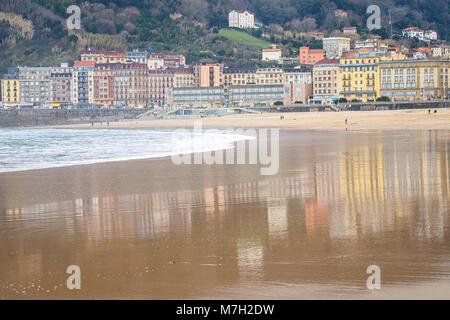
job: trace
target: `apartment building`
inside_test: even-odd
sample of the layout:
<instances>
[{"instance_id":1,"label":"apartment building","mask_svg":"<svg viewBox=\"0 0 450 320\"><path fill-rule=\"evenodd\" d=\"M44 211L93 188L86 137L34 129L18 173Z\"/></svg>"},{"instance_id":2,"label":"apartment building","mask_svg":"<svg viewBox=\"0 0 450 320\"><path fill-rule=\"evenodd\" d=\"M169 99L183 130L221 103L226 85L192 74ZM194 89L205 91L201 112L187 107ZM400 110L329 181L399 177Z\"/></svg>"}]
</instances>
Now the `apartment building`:
<instances>
[{"instance_id":1,"label":"apartment building","mask_svg":"<svg viewBox=\"0 0 450 320\"><path fill-rule=\"evenodd\" d=\"M163 69L158 69L154 70L149 70L148 74L149 82L148 81L149 89L149 99L151 103L156 105L161 106L172 104L173 91L174 85L174 74L171 70Z\"/></svg>"},{"instance_id":2,"label":"apartment building","mask_svg":"<svg viewBox=\"0 0 450 320\"><path fill-rule=\"evenodd\" d=\"M110 67L113 72L114 84L114 106L125 106L136 107L147 106L149 103L149 71L146 64L130 63L125 64L115 64Z\"/></svg>"},{"instance_id":3,"label":"apartment building","mask_svg":"<svg viewBox=\"0 0 450 320\"><path fill-rule=\"evenodd\" d=\"M217 86L215 87L184 87L174 88L173 91L172 103L174 106L193 107L219 107L225 105L226 101L225 102L224 87L222 86Z\"/></svg>"},{"instance_id":4,"label":"apartment building","mask_svg":"<svg viewBox=\"0 0 450 320\"><path fill-rule=\"evenodd\" d=\"M257 84L256 75L257 68L244 68L228 67L224 67L223 72L224 81L224 85L228 86L247 85L252 85Z\"/></svg>"},{"instance_id":5,"label":"apartment building","mask_svg":"<svg viewBox=\"0 0 450 320\"><path fill-rule=\"evenodd\" d=\"M223 69L224 65L219 63L214 64L205 64L197 65L193 66L194 78L194 86L199 87L217 87L223 85Z\"/></svg>"},{"instance_id":6,"label":"apartment building","mask_svg":"<svg viewBox=\"0 0 450 320\"><path fill-rule=\"evenodd\" d=\"M51 84L51 103L57 106L70 104L72 101L72 78L73 68L68 66L68 64L61 64L61 67L52 67L50 76Z\"/></svg>"},{"instance_id":7,"label":"apartment building","mask_svg":"<svg viewBox=\"0 0 450 320\"><path fill-rule=\"evenodd\" d=\"M173 73L174 83L174 88L187 87L194 87L194 77L193 68L191 67L182 66L180 67L171 67L167 68L168 71Z\"/></svg>"},{"instance_id":8,"label":"apartment building","mask_svg":"<svg viewBox=\"0 0 450 320\"><path fill-rule=\"evenodd\" d=\"M308 47L303 46L299 48L299 58L300 64L313 65L325 58L325 50L323 49L311 49Z\"/></svg>"},{"instance_id":9,"label":"apartment building","mask_svg":"<svg viewBox=\"0 0 450 320\"><path fill-rule=\"evenodd\" d=\"M255 76L256 84L261 85L263 84L268 85L272 84L276 85L283 84L284 76L284 72L282 68L257 68L255 74Z\"/></svg>"},{"instance_id":10,"label":"apartment building","mask_svg":"<svg viewBox=\"0 0 450 320\"><path fill-rule=\"evenodd\" d=\"M29 104L40 105L49 104L51 100L51 68L47 67L19 67L20 91L20 99L21 103L25 103Z\"/></svg>"},{"instance_id":11,"label":"apartment building","mask_svg":"<svg viewBox=\"0 0 450 320\"><path fill-rule=\"evenodd\" d=\"M90 105L94 103L93 82L93 75L94 71L95 63L94 61L76 61L74 64L72 76L72 102L76 105Z\"/></svg>"},{"instance_id":12,"label":"apartment building","mask_svg":"<svg viewBox=\"0 0 450 320\"><path fill-rule=\"evenodd\" d=\"M20 103L20 90L19 69L17 68L9 68L7 73L3 75L1 82L1 99L4 104L16 105Z\"/></svg>"},{"instance_id":13,"label":"apartment building","mask_svg":"<svg viewBox=\"0 0 450 320\"><path fill-rule=\"evenodd\" d=\"M125 51L111 51L91 49L81 50L81 61L94 61L101 64L116 63L126 63L127 59Z\"/></svg>"},{"instance_id":14,"label":"apartment building","mask_svg":"<svg viewBox=\"0 0 450 320\"><path fill-rule=\"evenodd\" d=\"M330 38L324 38L322 39L323 43L323 49L324 49L326 53L326 57L329 59L333 59L340 58L344 52L346 52L350 51L350 40L349 38L339 37L332 37Z\"/></svg>"},{"instance_id":15,"label":"apartment building","mask_svg":"<svg viewBox=\"0 0 450 320\"><path fill-rule=\"evenodd\" d=\"M114 78L114 72L112 69L112 64L108 63L104 64L103 63L95 65L93 73L93 96L94 104L99 105L103 105L114 106L114 87L115 83Z\"/></svg>"},{"instance_id":16,"label":"apartment building","mask_svg":"<svg viewBox=\"0 0 450 320\"><path fill-rule=\"evenodd\" d=\"M306 68L291 68L289 69L284 69L284 97L283 101L285 105L293 104L298 102L307 103L310 96L312 96L313 91L312 86L313 80L311 70Z\"/></svg>"},{"instance_id":17,"label":"apartment building","mask_svg":"<svg viewBox=\"0 0 450 320\"><path fill-rule=\"evenodd\" d=\"M364 102L374 101L380 96L379 73L378 65L380 60L379 54L376 52L357 52L340 59L339 70L338 90L339 94L339 98L344 98L350 101L354 99Z\"/></svg>"},{"instance_id":18,"label":"apartment building","mask_svg":"<svg viewBox=\"0 0 450 320\"><path fill-rule=\"evenodd\" d=\"M381 83L381 96L387 96L393 101L406 101L444 98L449 96L449 76L450 60L401 60L399 61L384 61L379 63Z\"/></svg>"},{"instance_id":19,"label":"apartment building","mask_svg":"<svg viewBox=\"0 0 450 320\"><path fill-rule=\"evenodd\" d=\"M339 85L339 59L325 59L314 65L313 74L313 81L314 85L313 92L314 100L321 101L321 104L331 104L339 98Z\"/></svg>"}]
</instances>

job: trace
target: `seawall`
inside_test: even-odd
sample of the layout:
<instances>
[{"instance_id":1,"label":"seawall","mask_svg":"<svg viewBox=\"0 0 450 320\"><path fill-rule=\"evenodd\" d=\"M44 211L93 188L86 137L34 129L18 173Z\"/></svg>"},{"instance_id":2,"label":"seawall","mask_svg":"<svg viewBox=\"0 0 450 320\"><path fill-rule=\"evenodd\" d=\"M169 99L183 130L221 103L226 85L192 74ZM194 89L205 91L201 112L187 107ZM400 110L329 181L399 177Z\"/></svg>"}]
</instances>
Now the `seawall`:
<instances>
[{"instance_id":1,"label":"seawall","mask_svg":"<svg viewBox=\"0 0 450 320\"><path fill-rule=\"evenodd\" d=\"M146 109L58 109L54 110L50 109L21 109L17 110L0 110L0 127L25 127L36 126L59 125L75 124L88 123L92 121L97 122L129 120L136 119L141 114L145 113Z\"/></svg>"}]
</instances>

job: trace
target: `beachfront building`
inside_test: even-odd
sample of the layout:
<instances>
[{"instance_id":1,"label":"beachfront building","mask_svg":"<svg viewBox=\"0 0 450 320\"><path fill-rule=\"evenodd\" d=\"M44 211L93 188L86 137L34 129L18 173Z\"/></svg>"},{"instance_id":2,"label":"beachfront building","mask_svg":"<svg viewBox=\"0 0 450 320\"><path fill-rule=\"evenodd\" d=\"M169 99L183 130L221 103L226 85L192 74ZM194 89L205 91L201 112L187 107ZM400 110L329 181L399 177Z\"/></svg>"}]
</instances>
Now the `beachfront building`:
<instances>
[{"instance_id":1,"label":"beachfront building","mask_svg":"<svg viewBox=\"0 0 450 320\"><path fill-rule=\"evenodd\" d=\"M227 91L225 91L225 102L226 106L244 106L267 105L274 105L275 102L283 102L284 100L283 84L273 85L255 85L233 86L229 87Z\"/></svg>"},{"instance_id":2,"label":"beachfront building","mask_svg":"<svg viewBox=\"0 0 450 320\"><path fill-rule=\"evenodd\" d=\"M174 106L193 107L220 107L225 105L224 86L216 86L214 87L182 87L173 89L173 96L172 103Z\"/></svg>"},{"instance_id":3,"label":"beachfront building","mask_svg":"<svg viewBox=\"0 0 450 320\"><path fill-rule=\"evenodd\" d=\"M449 96L449 76L450 60L401 60L399 61L384 61L379 63L381 82L381 96L387 96L393 101L409 101L444 98Z\"/></svg>"},{"instance_id":4,"label":"beachfront building","mask_svg":"<svg viewBox=\"0 0 450 320\"><path fill-rule=\"evenodd\" d=\"M114 83L115 85L114 76L114 71L112 70L112 66L111 62L106 64L96 64L94 68L93 75L93 95L94 105L114 106Z\"/></svg>"},{"instance_id":5,"label":"beachfront building","mask_svg":"<svg viewBox=\"0 0 450 320\"><path fill-rule=\"evenodd\" d=\"M50 104L51 96L51 68L47 67L19 67L20 91L20 99L21 103L37 105L38 106L46 105Z\"/></svg>"},{"instance_id":6,"label":"beachfront building","mask_svg":"<svg viewBox=\"0 0 450 320\"><path fill-rule=\"evenodd\" d=\"M214 64L202 64L193 66L194 80L194 86L199 87L218 87L223 85L223 69L224 65L220 63Z\"/></svg>"},{"instance_id":7,"label":"beachfront building","mask_svg":"<svg viewBox=\"0 0 450 320\"><path fill-rule=\"evenodd\" d=\"M148 75L149 71L146 64L131 63L123 64L120 63L116 64L111 64L111 70L113 71L114 87L114 105L119 107L123 106L130 107L144 107L148 105L148 101L149 79Z\"/></svg>"},{"instance_id":8,"label":"beachfront building","mask_svg":"<svg viewBox=\"0 0 450 320\"><path fill-rule=\"evenodd\" d=\"M255 21L254 14L246 10L244 11L235 10L231 10L229 13L228 18L228 26L230 27L241 28L255 28Z\"/></svg>"},{"instance_id":9,"label":"beachfront building","mask_svg":"<svg viewBox=\"0 0 450 320\"><path fill-rule=\"evenodd\" d=\"M228 86L245 85L255 85L257 80L256 79L256 74L257 68L246 68L228 67L224 67L223 71L224 79L224 85Z\"/></svg>"},{"instance_id":10,"label":"beachfront building","mask_svg":"<svg viewBox=\"0 0 450 320\"><path fill-rule=\"evenodd\" d=\"M284 72L282 68L258 68L255 73L255 76L256 84L260 85L264 84L266 85L270 85L275 84L273 85L283 84L284 76Z\"/></svg>"},{"instance_id":11,"label":"beachfront building","mask_svg":"<svg viewBox=\"0 0 450 320\"><path fill-rule=\"evenodd\" d=\"M174 74L171 70L165 69L158 69L154 70L149 70L148 74L149 82L149 97L150 103L159 106L163 106L172 104L173 91L174 85Z\"/></svg>"},{"instance_id":12,"label":"beachfront building","mask_svg":"<svg viewBox=\"0 0 450 320\"><path fill-rule=\"evenodd\" d=\"M20 91L19 68L9 68L7 73L3 75L1 82L1 95L2 101L4 105L16 105L20 104Z\"/></svg>"},{"instance_id":13,"label":"beachfront building","mask_svg":"<svg viewBox=\"0 0 450 320\"><path fill-rule=\"evenodd\" d=\"M330 38L324 38L322 39L323 43L323 49L325 50L327 59L333 59L340 58L344 52L346 52L350 51L350 40L349 38L339 37L332 37Z\"/></svg>"},{"instance_id":14,"label":"beachfront building","mask_svg":"<svg viewBox=\"0 0 450 320\"><path fill-rule=\"evenodd\" d=\"M283 102L284 98L283 85L279 84L280 85L251 85L207 87L177 88L173 89L173 105L177 106L192 107L225 107L252 106L260 104L271 105L278 101Z\"/></svg>"},{"instance_id":15,"label":"beachfront building","mask_svg":"<svg viewBox=\"0 0 450 320\"><path fill-rule=\"evenodd\" d=\"M356 52L340 59L339 70L338 90L339 94L339 98L344 98L348 101L357 100L362 102L375 101L379 94L380 85L379 84L379 71L378 64L380 60L379 53L375 52Z\"/></svg>"},{"instance_id":16,"label":"beachfront building","mask_svg":"<svg viewBox=\"0 0 450 320\"><path fill-rule=\"evenodd\" d=\"M51 100L52 106L57 107L70 104L72 101L72 76L73 68L68 66L68 64L61 64L61 67L52 67L50 75L51 85Z\"/></svg>"},{"instance_id":17,"label":"beachfront building","mask_svg":"<svg viewBox=\"0 0 450 320\"><path fill-rule=\"evenodd\" d=\"M304 47L300 47L299 52L299 58L300 64L313 65L320 61L320 60L324 59L325 55L325 50L323 49L311 49L308 47L302 46Z\"/></svg>"},{"instance_id":18,"label":"beachfront building","mask_svg":"<svg viewBox=\"0 0 450 320\"><path fill-rule=\"evenodd\" d=\"M173 73L174 82L173 84L174 88L187 87L193 87L194 85L194 76L193 69L192 67L180 66L182 67L167 68L168 71Z\"/></svg>"},{"instance_id":19,"label":"beachfront building","mask_svg":"<svg viewBox=\"0 0 450 320\"><path fill-rule=\"evenodd\" d=\"M262 49L262 61L275 61L279 63L280 63L282 58L282 54L281 49L277 48L270 48L266 49Z\"/></svg>"},{"instance_id":20,"label":"beachfront building","mask_svg":"<svg viewBox=\"0 0 450 320\"><path fill-rule=\"evenodd\" d=\"M313 92L312 87L312 74L310 69L304 68L291 68L289 69L284 69L284 105L288 105L296 103L307 103Z\"/></svg>"},{"instance_id":21,"label":"beachfront building","mask_svg":"<svg viewBox=\"0 0 450 320\"><path fill-rule=\"evenodd\" d=\"M105 64L110 63L126 63L127 59L125 51L111 51L91 49L81 50L81 61L94 61L97 63Z\"/></svg>"},{"instance_id":22,"label":"beachfront building","mask_svg":"<svg viewBox=\"0 0 450 320\"><path fill-rule=\"evenodd\" d=\"M319 101L323 104L330 104L339 99L338 87L339 79L339 59L325 59L314 65L313 72L313 84L314 82L313 92L314 100Z\"/></svg>"},{"instance_id":23,"label":"beachfront building","mask_svg":"<svg viewBox=\"0 0 450 320\"><path fill-rule=\"evenodd\" d=\"M72 74L72 103L76 105L85 106L91 105L94 103L93 84L93 73L95 65L95 61L75 61Z\"/></svg>"}]
</instances>

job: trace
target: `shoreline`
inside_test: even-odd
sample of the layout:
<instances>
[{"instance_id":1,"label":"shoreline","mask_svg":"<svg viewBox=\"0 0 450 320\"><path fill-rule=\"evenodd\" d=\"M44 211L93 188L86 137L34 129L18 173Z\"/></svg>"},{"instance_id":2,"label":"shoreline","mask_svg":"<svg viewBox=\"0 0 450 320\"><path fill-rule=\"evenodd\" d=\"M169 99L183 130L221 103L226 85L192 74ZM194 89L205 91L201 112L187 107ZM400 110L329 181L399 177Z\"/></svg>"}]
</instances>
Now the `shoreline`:
<instances>
[{"instance_id":1,"label":"shoreline","mask_svg":"<svg viewBox=\"0 0 450 320\"><path fill-rule=\"evenodd\" d=\"M172 128L192 128L195 122L201 121L204 128L273 128L296 129L329 130L350 130L373 129L442 129L446 130L450 129L450 108L442 108L435 115L432 110L430 115L427 109L407 110L354 111L332 112L304 112L282 113L244 114L240 114L217 117L182 119L169 119L139 120L119 122L110 122L110 126L102 125L78 124L32 127L26 128L34 128L81 129L149 129ZM349 125L344 125L347 117Z\"/></svg>"}]
</instances>

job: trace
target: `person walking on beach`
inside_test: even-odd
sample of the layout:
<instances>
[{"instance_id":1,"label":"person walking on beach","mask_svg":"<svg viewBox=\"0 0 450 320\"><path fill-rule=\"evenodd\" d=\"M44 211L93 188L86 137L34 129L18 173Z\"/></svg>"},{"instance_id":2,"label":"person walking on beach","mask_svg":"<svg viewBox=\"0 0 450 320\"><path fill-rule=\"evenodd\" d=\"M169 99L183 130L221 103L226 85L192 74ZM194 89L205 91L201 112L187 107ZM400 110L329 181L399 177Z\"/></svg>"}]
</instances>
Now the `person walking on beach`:
<instances>
[{"instance_id":1,"label":"person walking on beach","mask_svg":"<svg viewBox=\"0 0 450 320\"><path fill-rule=\"evenodd\" d=\"M432 109L428 109L428 114L430 114L431 110Z\"/></svg>"},{"instance_id":2,"label":"person walking on beach","mask_svg":"<svg viewBox=\"0 0 450 320\"><path fill-rule=\"evenodd\" d=\"M348 122L348 118L345 118L345 123L347 126Z\"/></svg>"}]
</instances>

